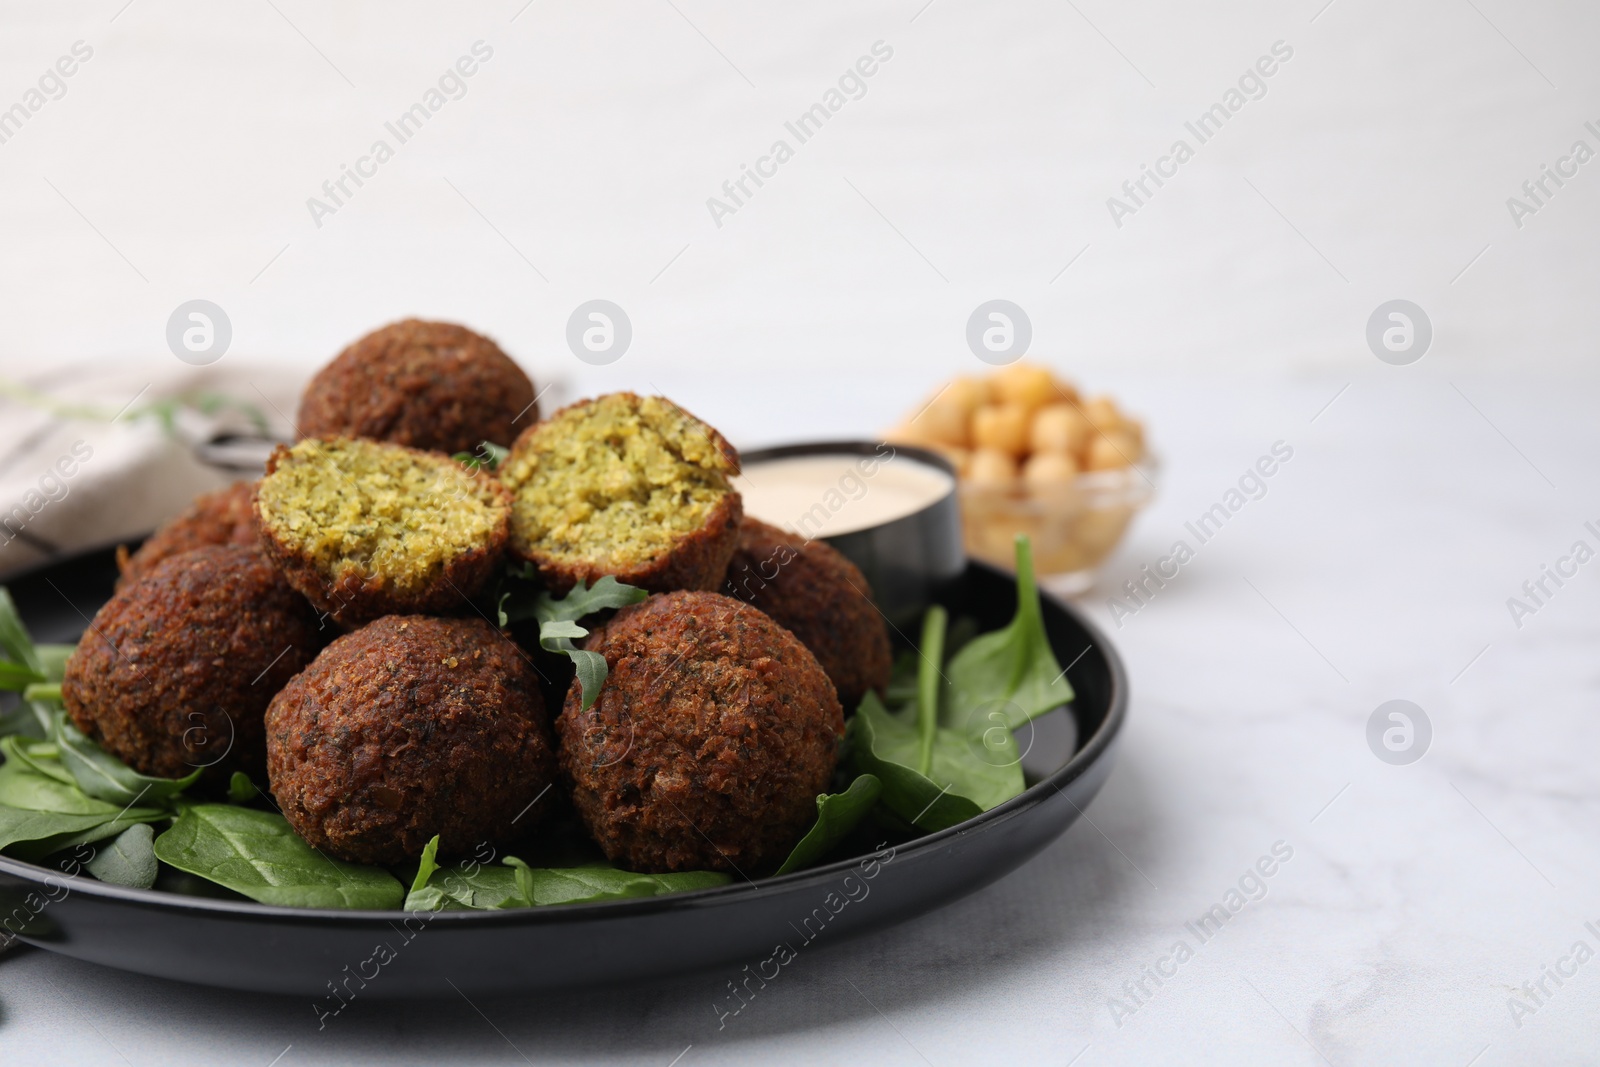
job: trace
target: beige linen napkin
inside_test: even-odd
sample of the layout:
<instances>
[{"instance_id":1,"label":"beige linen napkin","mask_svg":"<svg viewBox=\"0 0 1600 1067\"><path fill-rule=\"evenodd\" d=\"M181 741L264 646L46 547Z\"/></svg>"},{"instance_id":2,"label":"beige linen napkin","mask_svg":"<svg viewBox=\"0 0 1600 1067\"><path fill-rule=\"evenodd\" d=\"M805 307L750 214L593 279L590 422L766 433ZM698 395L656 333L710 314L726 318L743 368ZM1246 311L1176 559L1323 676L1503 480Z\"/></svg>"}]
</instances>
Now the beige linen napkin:
<instances>
[{"instance_id":1,"label":"beige linen napkin","mask_svg":"<svg viewBox=\"0 0 1600 1067\"><path fill-rule=\"evenodd\" d=\"M0 579L76 551L137 539L182 510L197 494L257 475L273 440L287 440L306 372L231 360L221 365L194 368L174 361L142 364L103 362L51 367L25 377L0 379Z\"/></svg>"}]
</instances>

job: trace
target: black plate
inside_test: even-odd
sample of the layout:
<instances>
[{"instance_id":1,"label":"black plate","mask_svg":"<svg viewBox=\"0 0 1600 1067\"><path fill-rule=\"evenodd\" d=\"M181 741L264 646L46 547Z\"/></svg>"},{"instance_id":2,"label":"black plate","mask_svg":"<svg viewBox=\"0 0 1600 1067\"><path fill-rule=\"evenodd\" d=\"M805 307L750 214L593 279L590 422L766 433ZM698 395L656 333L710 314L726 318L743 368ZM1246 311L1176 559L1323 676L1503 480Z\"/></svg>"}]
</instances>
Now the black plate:
<instances>
[{"instance_id":1,"label":"black plate","mask_svg":"<svg viewBox=\"0 0 1600 1067\"><path fill-rule=\"evenodd\" d=\"M323 998L330 1013L349 997L438 997L446 976L468 995L627 981L720 964L767 974L814 941L823 945L910 919L994 882L1040 851L1072 823L1105 781L1126 711L1127 685L1121 661L1102 635L1070 607L1046 594L1043 611L1049 637L1077 695L1070 713L1055 711L1018 735L1030 788L1020 796L957 827L888 847L883 852L775 878L661 898L497 912L402 913L295 909L120 887L0 857L0 918L35 913L22 939L44 949L134 972L222 987ZM109 550L57 563L8 583L25 621L40 642L75 641L110 592L117 572ZM984 631L1006 624L1015 607L1014 580L994 568L975 562L947 604L955 615L972 615Z\"/></svg>"}]
</instances>

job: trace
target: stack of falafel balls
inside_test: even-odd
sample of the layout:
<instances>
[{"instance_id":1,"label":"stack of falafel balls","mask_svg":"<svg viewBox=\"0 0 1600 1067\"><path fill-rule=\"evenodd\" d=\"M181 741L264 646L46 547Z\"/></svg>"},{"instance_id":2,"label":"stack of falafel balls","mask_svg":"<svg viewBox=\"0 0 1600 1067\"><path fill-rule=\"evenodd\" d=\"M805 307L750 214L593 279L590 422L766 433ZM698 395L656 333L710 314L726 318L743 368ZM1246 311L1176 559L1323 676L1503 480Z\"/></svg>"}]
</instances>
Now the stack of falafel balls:
<instances>
[{"instance_id":1,"label":"stack of falafel balls","mask_svg":"<svg viewBox=\"0 0 1600 1067\"><path fill-rule=\"evenodd\" d=\"M491 340L457 325L406 320L354 342L311 381L301 402L297 443L278 447L262 479L205 495L121 561L122 579L67 665L62 698L76 726L139 772L173 778L204 766L200 788L219 792L237 771L266 786L273 803L308 844L344 861L395 866L417 857L437 834L440 860L532 840L559 813L574 814L612 863L637 872L728 871L748 876L773 871L811 825L834 772L847 709L890 679L890 638L861 572L831 548L742 516L738 453L718 432L664 398L617 393L575 403L540 421L532 381ZM589 626L584 648L604 655L610 675L590 708L565 663L496 625L495 591L512 563L557 596L608 575L652 595ZM472 468L451 457L487 442L514 442L497 472Z\"/></svg>"}]
</instances>

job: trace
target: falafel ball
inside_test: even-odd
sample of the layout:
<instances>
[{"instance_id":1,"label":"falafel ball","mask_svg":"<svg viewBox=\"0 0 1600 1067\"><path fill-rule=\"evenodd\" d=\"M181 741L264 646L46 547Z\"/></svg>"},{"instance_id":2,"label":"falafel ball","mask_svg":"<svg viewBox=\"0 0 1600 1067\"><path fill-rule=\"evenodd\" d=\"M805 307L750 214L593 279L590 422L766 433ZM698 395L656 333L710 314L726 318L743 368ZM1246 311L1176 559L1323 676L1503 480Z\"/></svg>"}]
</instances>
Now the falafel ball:
<instances>
[{"instance_id":1,"label":"falafel ball","mask_svg":"<svg viewBox=\"0 0 1600 1067\"><path fill-rule=\"evenodd\" d=\"M360 437L453 454L476 449L485 439L504 446L539 418L534 387L527 374L490 339L456 324L409 319L377 329L348 346L310 381L302 397L297 422L300 437Z\"/></svg>"},{"instance_id":2,"label":"falafel ball","mask_svg":"<svg viewBox=\"0 0 1600 1067\"><path fill-rule=\"evenodd\" d=\"M66 666L62 686L63 702L75 725L105 749L142 774L176 779L204 767L206 780L223 785L236 770L261 780L265 767L263 715L274 694L315 657L323 642L315 612L254 547L205 546L174 555L123 587L100 609Z\"/></svg>"},{"instance_id":3,"label":"falafel ball","mask_svg":"<svg viewBox=\"0 0 1600 1067\"><path fill-rule=\"evenodd\" d=\"M622 392L572 404L521 434L500 470L500 479L512 494L511 550L535 565L547 587L560 596L579 581L592 582L607 575L657 593L681 589L714 590L720 585L737 540L743 500L729 480L739 473L739 455L723 436L667 399Z\"/></svg>"},{"instance_id":4,"label":"falafel ball","mask_svg":"<svg viewBox=\"0 0 1600 1067\"><path fill-rule=\"evenodd\" d=\"M509 498L495 478L439 454L380 442L341 438L327 440L309 439L275 450L255 496L262 546L293 587L347 629L387 614L453 614L472 610L472 601L490 582L503 555L508 534Z\"/></svg>"},{"instance_id":5,"label":"falafel ball","mask_svg":"<svg viewBox=\"0 0 1600 1067\"><path fill-rule=\"evenodd\" d=\"M482 619L442 619L418 616L389 616L338 639L279 693L266 713L268 768L271 791L293 829L312 846L351 863L390 864L419 856L432 836L440 836L440 857L469 853L481 842L504 843L532 829L553 802L544 795L555 778L555 761L538 676L520 650Z\"/></svg>"},{"instance_id":6,"label":"falafel ball","mask_svg":"<svg viewBox=\"0 0 1600 1067\"><path fill-rule=\"evenodd\" d=\"M224 489L199 495L182 514L162 525L130 556L124 546L118 546L117 557L120 576L118 587L147 573L163 560L189 549L206 546L233 544L255 546L258 542L258 529L253 503L255 482L239 481Z\"/></svg>"},{"instance_id":7,"label":"falafel ball","mask_svg":"<svg viewBox=\"0 0 1600 1067\"><path fill-rule=\"evenodd\" d=\"M842 706L852 713L869 690L884 693L893 670L888 623L872 601L870 587L859 569L829 544L804 538L747 516L741 524L739 543L727 573L723 591L760 609L796 636L812 652L835 685Z\"/></svg>"},{"instance_id":8,"label":"falafel ball","mask_svg":"<svg viewBox=\"0 0 1600 1067\"><path fill-rule=\"evenodd\" d=\"M583 711L581 687L574 682L556 724L562 771L573 786L573 803L586 827L610 859L638 872L712 870L757 873L777 867L816 818L816 796L827 790L845 725L834 687L813 655L788 631L748 604L714 593L687 591L655 596L622 611L588 637L584 648L604 655L610 672L594 706Z\"/></svg>"}]
</instances>

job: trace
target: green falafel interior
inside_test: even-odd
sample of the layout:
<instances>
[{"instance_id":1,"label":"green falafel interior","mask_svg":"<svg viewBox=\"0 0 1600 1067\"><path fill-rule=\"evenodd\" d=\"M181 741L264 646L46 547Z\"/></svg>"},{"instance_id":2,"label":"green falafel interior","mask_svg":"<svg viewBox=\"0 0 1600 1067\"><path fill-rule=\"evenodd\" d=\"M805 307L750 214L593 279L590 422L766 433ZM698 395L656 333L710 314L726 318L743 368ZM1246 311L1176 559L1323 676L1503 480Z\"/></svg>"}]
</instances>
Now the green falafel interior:
<instances>
[{"instance_id":1,"label":"green falafel interior","mask_svg":"<svg viewBox=\"0 0 1600 1067\"><path fill-rule=\"evenodd\" d=\"M734 490L729 478L738 473L736 454L708 427L665 398L616 393L567 408L523 435L499 469L501 480L512 493L512 544L523 555L535 553L557 561L595 560L615 566L656 558L704 525L717 505Z\"/></svg>"},{"instance_id":2,"label":"green falafel interior","mask_svg":"<svg viewBox=\"0 0 1600 1067\"><path fill-rule=\"evenodd\" d=\"M379 573L400 592L421 588L445 571L452 560L491 542L504 517L504 505L493 483L476 477L451 458L367 440L336 438L326 440L306 439L281 453L258 489L258 505L264 529L323 574L335 581L349 573Z\"/></svg>"}]
</instances>

